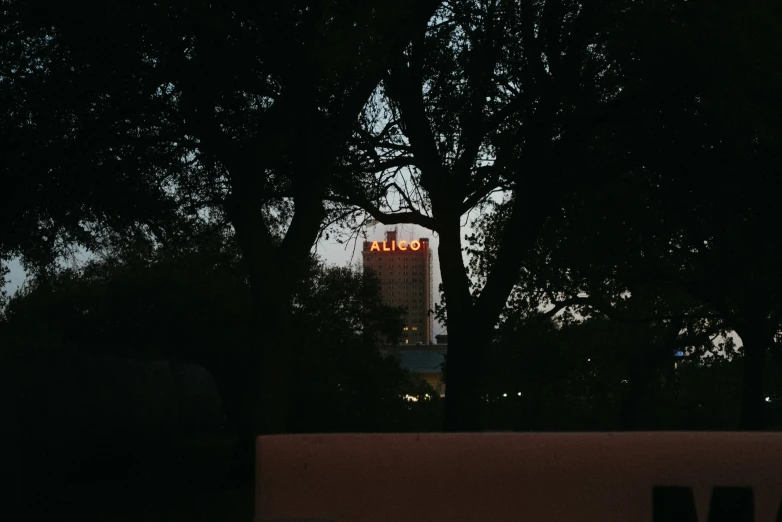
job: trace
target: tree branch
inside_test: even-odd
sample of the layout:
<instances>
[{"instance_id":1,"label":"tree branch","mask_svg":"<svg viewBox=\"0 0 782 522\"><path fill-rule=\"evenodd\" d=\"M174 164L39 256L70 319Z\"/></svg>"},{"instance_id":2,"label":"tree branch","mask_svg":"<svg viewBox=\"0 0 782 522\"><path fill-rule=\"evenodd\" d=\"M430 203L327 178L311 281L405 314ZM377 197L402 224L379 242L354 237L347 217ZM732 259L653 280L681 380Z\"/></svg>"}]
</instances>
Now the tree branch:
<instances>
[{"instance_id":1,"label":"tree branch","mask_svg":"<svg viewBox=\"0 0 782 522\"><path fill-rule=\"evenodd\" d=\"M586 306L607 317L610 319L625 322L638 323L642 323L667 320L712 319L721 318L722 316L718 314L676 314L656 315L641 317L634 317L618 311L607 302L588 296L579 296L559 301L554 301L553 308L543 313L543 316L548 318L552 317L562 310L574 306Z\"/></svg>"},{"instance_id":2,"label":"tree branch","mask_svg":"<svg viewBox=\"0 0 782 522\"><path fill-rule=\"evenodd\" d=\"M411 167L415 167L416 163L415 158L411 156L397 156L397 157L384 161L382 161L372 166L368 166L362 169L363 172L368 173L377 173L396 168Z\"/></svg>"},{"instance_id":3,"label":"tree branch","mask_svg":"<svg viewBox=\"0 0 782 522\"><path fill-rule=\"evenodd\" d=\"M411 72L410 68L400 60L393 69L387 83L390 97L398 102L403 115L405 124L405 132L422 173L422 183L430 193L439 193L439 188L444 184L447 177L447 170L442 162L424 105L422 89L419 74ZM411 59L412 64L416 63L415 59Z\"/></svg>"},{"instance_id":4,"label":"tree branch","mask_svg":"<svg viewBox=\"0 0 782 522\"><path fill-rule=\"evenodd\" d=\"M416 211L388 213L383 212L364 196L358 193L354 193L349 197L334 195L327 196L327 200L357 207L362 209L379 222L385 225L402 224L411 223L436 231L436 221L431 218Z\"/></svg>"},{"instance_id":5,"label":"tree branch","mask_svg":"<svg viewBox=\"0 0 782 522\"><path fill-rule=\"evenodd\" d=\"M544 67L542 56L542 49L538 40L535 36L534 19L533 11L534 7L532 0L522 0L520 4L522 44L524 48L524 54L527 60L532 79L537 87L538 91L542 91L549 79Z\"/></svg>"},{"instance_id":6,"label":"tree branch","mask_svg":"<svg viewBox=\"0 0 782 522\"><path fill-rule=\"evenodd\" d=\"M476 190L466 199L462 202L462 214L470 210L495 190L499 185L499 169L491 167L482 167L479 171L483 170L489 172L490 176L484 184L484 186Z\"/></svg>"},{"instance_id":7,"label":"tree branch","mask_svg":"<svg viewBox=\"0 0 782 522\"><path fill-rule=\"evenodd\" d=\"M486 132L492 128L487 126L484 111L487 97L491 88L493 74L497 61L496 43L494 36L494 18L493 7L490 3L485 19L487 24L482 35L478 29L469 36L473 46L468 64L473 67L465 67L465 73L472 72L472 77L467 79L472 85L472 91L466 113L460 126L461 130L459 141L461 152L456 161L453 170L457 178L466 185L484 139ZM479 41L475 42L476 37Z\"/></svg>"},{"instance_id":8,"label":"tree branch","mask_svg":"<svg viewBox=\"0 0 782 522\"><path fill-rule=\"evenodd\" d=\"M391 187L395 188L400 195L405 201L407 205L407 208L411 210L411 211L415 211L415 208L407 192L402 190L396 182L392 182L385 187L387 193L387 189L391 188Z\"/></svg>"}]
</instances>

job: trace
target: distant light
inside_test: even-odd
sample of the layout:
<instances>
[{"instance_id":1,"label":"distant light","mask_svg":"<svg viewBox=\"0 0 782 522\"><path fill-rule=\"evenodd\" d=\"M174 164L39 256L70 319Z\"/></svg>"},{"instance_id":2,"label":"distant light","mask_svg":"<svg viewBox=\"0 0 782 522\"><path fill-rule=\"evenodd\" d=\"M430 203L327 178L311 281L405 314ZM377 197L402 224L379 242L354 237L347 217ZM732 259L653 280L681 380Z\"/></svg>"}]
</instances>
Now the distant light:
<instances>
[{"instance_id":1,"label":"distant light","mask_svg":"<svg viewBox=\"0 0 782 522\"><path fill-rule=\"evenodd\" d=\"M507 393L503 393L503 397L507 397Z\"/></svg>"},{"instance_id":2,"label":"distant light","mask_svg":"<svg viewBox=\"0 0 782 522\"><path fill-rule=\"evenodd\" d=\"M771 398L770 397L766 397L765 400L767 402L771 402Z\"/></svg>"},{"instance_id":3,"label":"distant light","mask_svg":"<svg viewBox=\"0 0 782 522\"><path fill-rule=\"evenodd\" d=\"M588 357L587 362L591 362L591 358L589 358Z\"/></svg>"},{"instance_id":4,"label":"distant light","mask_svg":"<svg viewBox=\"0 0 782 522\"><path fill-rule=\"evenodd\" d=\"M522 393L520 392L518 392L518 396L522 396Z\"/></svg>"}]
</instances>

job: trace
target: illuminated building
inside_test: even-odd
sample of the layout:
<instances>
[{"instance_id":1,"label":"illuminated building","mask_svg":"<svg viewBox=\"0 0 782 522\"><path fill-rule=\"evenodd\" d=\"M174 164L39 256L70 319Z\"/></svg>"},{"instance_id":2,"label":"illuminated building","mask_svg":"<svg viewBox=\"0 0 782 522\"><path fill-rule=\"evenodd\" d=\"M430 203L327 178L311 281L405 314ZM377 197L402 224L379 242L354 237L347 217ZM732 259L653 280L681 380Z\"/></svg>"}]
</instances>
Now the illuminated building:
<instances>
[{"instance_id":1,"label":"illuminated building","mask_svg":"<svg viewBox=\"0 0 782 522\"><path fill-rule=\"evenodd\" d=\"M386 241L365 241L363 247L363 265L365 270L371 270L379 277L381 285L381 296L383 303L392 306L400 306L407 309L403 332L405 344L430 344L432 340L432 330L433 320L430 312L431 302L431 283L432 259L427 238L407 240L399 238L396 230L386 232Z\"/></svg>"}]
</instances>

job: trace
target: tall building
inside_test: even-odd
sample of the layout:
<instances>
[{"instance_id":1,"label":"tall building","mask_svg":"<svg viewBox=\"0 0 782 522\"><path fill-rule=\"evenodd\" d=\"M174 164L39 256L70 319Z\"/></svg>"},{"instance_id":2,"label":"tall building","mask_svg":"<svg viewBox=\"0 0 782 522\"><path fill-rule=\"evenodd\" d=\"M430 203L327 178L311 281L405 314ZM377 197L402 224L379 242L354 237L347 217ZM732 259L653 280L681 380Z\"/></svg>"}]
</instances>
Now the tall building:
<instances>
[{"instance_id":1,"label":"tall building","mask_svg":"<svg viewBox=\"0 0 782 522\"><path fill-rule=\"evenodd\" d=\"M363 247L363 265L365 270L371 270L379 277L381 284L381 298L386 305L407 307L403 332L405 344L431 344L432 337L433 314L429 313L431 308L431 281L432 261L428 238L422 238L415 240L406 240L398 238L397 231L386 231L386 239L382 241L365 241Z\"/></svg>"}]
</instances>

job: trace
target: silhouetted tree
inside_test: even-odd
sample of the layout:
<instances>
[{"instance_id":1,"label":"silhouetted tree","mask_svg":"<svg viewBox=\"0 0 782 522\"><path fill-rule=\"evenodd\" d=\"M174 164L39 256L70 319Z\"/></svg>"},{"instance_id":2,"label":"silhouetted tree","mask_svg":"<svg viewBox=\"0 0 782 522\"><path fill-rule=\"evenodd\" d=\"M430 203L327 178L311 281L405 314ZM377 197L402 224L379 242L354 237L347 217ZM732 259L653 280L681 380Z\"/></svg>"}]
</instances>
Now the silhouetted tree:
<instances>
[{"instance_id":1,"label":"silhouetted tree","mask_svg":"<svg viewBox=\"0 0 782 522\"><path fill-rule=\"evenodd\" d=\"M240 257L229 237L217 235L185 250L152 247L143 243L90 263L81 268L67 268L42 281L34 281L14 295L3 315L0 330L7 354L29 351L43 355L72 352L99 355L108 353L139 358L156 358L197 362L212 370L220 386L232 431L240 429L242 390L235 383L241 379L246 357L240 351L252 349L247 340L251 335L251 297ZM399 411L385 419L382 412L403 407L400 396L406 390L408 378L395 361L382 359L378 351L379 345L399 340L403 310L381 304L378 281L371 274L348 268L326 267L312 258L306 279L295 290L293 319L296 335L289 336L279 348L292 351L298 378L285 392L294 397L296 425L329 430L363 426L365 430L375 430L399 416ZM305 420L318 411L310 403L328 404L336 400L345 407L340 412L332 403L327 411L338 412L324 425ZM318 388L317 383L327 383L327 389ZM317 418L328 419L323 410ZM369 401L370 405L356 406L362 401Z\"/></svg>"},{"instance_id":2,"label":"silhouetted tree","mask_svg":"<svg viewBox=\"0 0 782 522\"><path fill-rule=\"evenodd\" d=\"M439 237L439 255L449 335L447 425L449 430L468 430L477 427L481 402L476 377L480 372L480 353L490 340L523 263L547 219L558 212L561 199L580 185L594 185L639 164L631 153L638 135L645 133L644 111L658 107L649 95L662 80L643 82L658 65L637 49L651 44L650 31L658 48L668 49L672 42L663 38L675 17L665 8L640 3L610 2L593 3L512 1L482 2L451 2L431 20L425 37L416 38L384 80L375 109L368 113L354 152L354 170L377 172L376 183L359 192L343 185L344 202L360 206L383 224L410 222L435 230ZM514 193L506 226L499 237L497 255L480 290L472 291L464 261L460 227L465 215L478 208L498 189ZM655 14L653 30L636 35L636 24ZM398 173L401 166L410 167L410 175Z\"/></svg>"},{"instance_id":3,"label":"silhouetted tree","mask_svg":"<svg viewBox=\"0 0 782 522\"><path fill-rule=\"evenodd\" d=\"M79 225L92 223L72 209L83 211L95 200L111 210L126 206L144 214L125 186L158 192L174 202L177 213L195 220L209 213L209 223L229 221L234 229L249 279L256 325L253 349L245 350L243 389L244 453L238 457L251 469L256 433L285 431L289 408L284 394L290 362L288 350L281 349L291 326L291 305L296 284L304 279L311 249L328 213L322 202L336 163L362 107L395 57L439 4L435 1L340 2L327 0L286 2L281 4L224 3L119 2L97 13L89 7L45 2L10 2L5 14L3 96L9 106L24 106L24 115L9 108L14 161L9 167L17 180L31 166L42 174L18 190L19 208L9 215L31 215L31 223L48 222L46 194L63 195L52 208ZM50 141L54 155L40 151L40 139ZM135 214L120 213L122 218L134 222ZM52 226L60 226L65 219L56 215ZM27 122L41 122L44 133ZM84 21L97 17L100 22L84 25ZM91 196L85 201L77 192Z\"/></svg>"},{"instance_id":4,"label":"silhouetted tree","mask_svg":"<svg viewBox=\"0 0 782 522\"><path fill-rule=\"evenodd\" d=\"M657 322L640 322L594 317L581 321L564 322L527 319L503 330L485 352L486 378L481 382L486 405L481 428L532 431L645 429L734 429L739 418L740 360L728 345L723 353L706 338L701 350L710 345L712 353L695 355L689 347L681 346L687 354L674 358L669 351L668 325ZM640 354L656 354L659 361L648 360L640 367L634 364ZM698 343L698 339L689 339L687 343ZM641 384L632 390L634 380Z\"/></svg>"},{"instance_id":5,"label":"silhouetted tree","mask_svg":"<svg viewBox=\"0 0 782 522\"><path fill-rule=\"evenodd\" d=\"M415 44L406 66L393 71L385 83L383 93L389 98L385 110L381 102L374 113L367 113L364 129L360 132L359 151L366 155L359 161L365 170L382 172L378 183L364 193L346 191L350 196L347 201L360 205L376 218L387 223L410 221L432 228L441 234L441 251L450 243L440 230L447 208L445 204L436 204L435 200L439 198L441 203L451 201L452 216L460 216L494 188L517 189L522 185L507 172L515 167L517 177L520 164L535 169L548 168L557 175L548 176L541 186L537 186L522 197L511 198L509 217L502 232L497 256L486 274L506 274L500 277L486 279L482 287L474 304L477 308L456 321L457 329L468 324L471 330L464 335L480 335L480 319L494 317L493 313L482 314L494 304L499 307L507 296L505 291L493 291L498 288L509 290L513 283L513 264L519 265L518 246L525 245L528 253L547 218L557 214L555 210L570 191L585 183L593 185L612 171L629 172L630 178L641 177L647 183L659 183L659 176L665 177L664 187L676 187L680 194L691 194L694 188L710 181L709 177L691 174L695 166L718 166L725 156L726 134L743 133L746 145L737 146L745 156L739 163L748 167L747 152L752 152L749 139L757 139L758 133L764 132L763 142L771 143L774 136L779 134L773 130L773 118L758 113L757 108L748 106L751 96L746 95L747 89L742 90L743 102L736 107L730 105L727 91L705 80L711 76L704 71L701 77L694 76L689 64L693 62L703 63L716 58L714 47L703 43L715 38L728 19L736 18L746 21L745 31L754 24L765 25L772 16L765 20L761 10L739 8L736 12L719 4L710 5L708 23L701 26L694 23L692 16L703 6L689 7L683 4L659 10L652 7L639 5L623 13L620 24L613 18L614 26L606 18L601 22L615 31L611 36L601 33L601 47L593 42L584 55L599 63L603 60L612 61L613 74L595 73L599 81L593 79L598 88L590 90L573 87L579 94L575 97L583 106L558 128L567 132L551 132L551 144L558 154L536 159L535 155L546 148L542 146L535 146L535 140L545 136L535 124L535 117L545 113L547 105L538 103L545 98L551 104L553 119L569 113L561 107L572 109L572 98L565 102L555 101L567 90L568 82L557 79L557 71L550 56L553 52L547 48L540 55L534 45L523 48L524 56L530 55L534 65L536 57L540 56L543 67L538 69L539 76L515 78L510 84L518 87L525 81L536 80L527 91L522 90L521 103L532 100L533 108L526 112L513 105L512 115L516 117L515 123L508 112L497 111L512 125L522 123L535 134L528 140L532 146L523 150L508 148L507 135L514 136L510 143L519 143L518 136L504 128L498 129L506 132L505 138L489 133L490 138L480 142L490 151L482 156L474 138L471 142L469 136L479 135L482 125L474 125L468 130L457 131L466 122L470 122L469 93L502 93L502 89L481 91L481 87L497 81L495 71L491 69L491 81L486 80L488 64L492 64L490 49L494 49L488 32L494 22L492 14L503 12L499 4L477 5L466 3L452 10L453 18L446 14L432 22L431 40L439 41L441 45L433 45L434 52L421 43L417 60ZM762 42L749 39L757 47L759 59L754 62L755 69L766 67L758 72L769 80L769 86L774 85L774 67L769 49L761 49ZM523 38L524 23L532 22L533 28L540 29L534 39L556 50L559 41L546 41L547 30L542 13L540 19L528 16L518 27ZM736 67L751 49L733 39L728 48L718 47L730 58L729 67ZM390 194L398 202L400 211L390 215L381 211L381 207L370 203L378 197ZM452 278L447 274L458 275L460 270L448 271L448 260L443 263L444 293L447 300L449 281L453 290L457 281L466 282L466 277ZM734 111L749 107L754 127L730 126L737 115ZM398 167L411 164L421 176L412 176L413 187L409 189L398 176ZM463 75L476 84L470 89L453 88L451 72L460 68ZM449 368L452 376L459 373L460 350L457 345L464 336L455 334L457 348L452 347ZM495 173L504 168L504 173L482 185L480 180L487 180L488 165L477 162L478 157L495 161L491 166ZM480 110L471 114L488 118L483 124L489 128L498 121L485 114L492 109L481 100ZM697 40L698 44L690 47L692 52L672 60L669 51L683 45L687 46ZM476 10L486 9L489 15L482 18L484 33L479 24L465 23ZM512 210L522 208L526 210L545 203L549 204L548 213L538 210L523 220L521 210L514 214ZM450 63L438 49L448 49L453 42L469 40L472 45L463 47L452 46L453 54ZM628 46L621 36L634 31L643 25L638 24L639 19L654 22L643 24L644 29L629 40L633 43ZM460 194L456 188L467 179L473 179L464 173L473 172L475 184L481 188L467 187ZM587 174L574 158L579 156L574 151L583 152L582 163L590 162L596 169ZM664 89L665 82L680 82L684 87L675 93ZM455 391L451 385L451 404L459 403L461 395L458 384ZM423 82L427 88L421 88L426 104L418 104L415 93ZM645 368L647 359L641 357L632 365L638 370ZM429 136L425 121L436 124L437 132ZM469 56L480 56L480 62L486 69L475 68L476 59L470 64ZM671 201L689 203L687 199L672 197L673 190L665 193ZM436 153L445 158L445 168L432 160ZM726 325L712 323L703 326L715 332ZM589 20L590 10L579 11L578 19ZM474 407L478 407L477 394L474 389L469 394ZM517 228L526 231L526 236L513 230L514 220L520 220ZM665 242L655 247L659 256L666 250ZM746 386L757 386L758 379L745 379ZM717 305L712 301L696 295L711 308ZM582 81L590 71L588 67L580 70ZM469 339L470 351L481 344ZM475 364L470 364L470 373L481 372ZM754 389L755 405L763 394ZM471 356L472 362L477 363L481 358L475 352ZM455 249L451 249L451 260L459 260ZM458 106L464 113L456 117L453 108ZM716 147L720 152L716 155L707 151ZM461 299L466 311L469 300ZM452 412L451 417L458 424L457 414ZM649 97L653 92L657 98L652 103ZM701 316L689 314L688 319L697 319ZM585 36L577 30L573 38ZM665 38L661 46L658 40L663 33ZM681 307L677 305L677 314L682 317ZM669 226L662 235L673 232ZM454 227L459 219L450 219ZM530 201L530 194L534 194L536 200ZM502 102L502 95L493 100ZM634 283L636 295L639 282ZM520 179L527 181L526 172ZM773 92L774 88L768 87L766 92ZM471 150L476 160L471 162ZM456 171L466 166L460 175ZM551 124L552 118L548 118L546 124ZM574 180L573 184L568 185L567 180ZM500 151L506 151L501 159ZM484 309L480 303L488 303ZM466 368L464 380L468 380ZM594 301L594 290L590 298ZM453 142L449 148L448 139ZM629 166L636 166L632 172ZM636 385L642 379L635 379ZM431 218L426 213L431 210ZM672 332L671 339L677 337ZM569 143L573 150L567 149Z\"/></svg>"},{"instance_id":6,"label":"silhouetted tree","mask_svg":"<svg viewBox=\"0 0 782 522\"><path fill-rule=\"evenodd\" d=\"M645 257L658 258L654 236L661 236L658 216L647 211L649 200L644 200L632 184L625 182L614 186L582 192L564 199L561 212L547 223L519 275L503 314L497 334L501 338L530 322L552 319L567 326L582 320L610 319L609 324L615 324L613 332L627 343L623 357L629 383L624 389L624 415L626 428L642 428L654 425L653 419L642 416L653 412L654 381L661 367L673 366L675 352L688 352L688 357L699 358L706 352L716 350L714 340L727 335L725 322L712 306L692 297L676 286L649 277L650 267L644 261ZM493 264L499 238L497 232L503 229L509 206L507 202L492 205L494 210L483 215L473 223L474 236L469 237L472 275L476 285L483 284L484 268ZM612 334L609 327L603 334ZM628 334L635 331L634 339Z\"/></svg>"},{"instance_id":7,"label":"silhouetted tree","mask_svg":"<svg viewBox=\"0 0 782 522\"><path fill-rule=\"evenodd\" d=\"M781 134L782 105L775 94L782 86L782 71L777 57L782 49L779 42L767 36L769 28L780 24L780 12L768 3L740 5L724 2L714 2L700 7L700 23L693 25L682 56L693 65L686 87L696 94L688 111L663 111L658 119L667 131L651 143L658 153L649 155L646 187L657 203L655 211L660 218L659 261L648 271L659 279L681 287L719 312L727 327L735 330L742 339L744 368L741 425L745 429L761 429L765 423L764 370L768 349L773 345L779 326L779 273L780 246L774 234L768 234L768 224L779 222L774 197L781 165L778 145ZM672 177L669 173L687 170L698 175Z\"/></svg>"}]
</instances>

